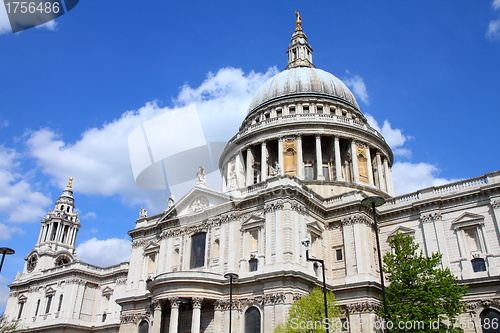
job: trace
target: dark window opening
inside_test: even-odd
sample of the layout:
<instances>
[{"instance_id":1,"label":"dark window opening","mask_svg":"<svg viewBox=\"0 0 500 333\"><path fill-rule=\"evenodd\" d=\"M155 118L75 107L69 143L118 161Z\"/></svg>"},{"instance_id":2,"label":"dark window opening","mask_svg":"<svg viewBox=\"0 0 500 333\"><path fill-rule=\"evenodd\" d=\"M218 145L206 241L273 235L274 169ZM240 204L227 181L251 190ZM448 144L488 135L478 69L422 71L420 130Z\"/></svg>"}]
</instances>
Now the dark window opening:
<instances>
[{"instance_id":1,"label":"dark window opening","mask_svg":"<svg viewBox=\"0 0 500 333\"><path fill-rule=\"evenodd\" d=\"M261 331L261 317L260 312L257 308L253 307L250 307L245 313L245 333L260 333Z\"/></svg>"},{"instance_id":2,"label":"dark window opening","mask_svg":"<svg viewBox=\"0 0 500 333\"><path fill-rule=\"evenodd\" d=\"M336 255L337 261L341 261L343 260L343 256L342 249L337 249L336 251Z\"/></svg>"},{"instance_id":3,"label":"dark window opening","mask_svg":"<svg viewBox=\"0 0 500 333\"><path fill-rule=\"evenodd\" d=\"M317 113L319 114L323 114L323 106L317 106Z\"/></svg>"},{"instance_id":4,"label":"dark window opening","mask_svg":"<svg viewBox=\"0 0 500 333\"><path fill-rule=\"evenodd\" d=\"M254 259L256 258L249 260L249 271L252 272L257 271L258 267L258 259Z\"/></svg>"},{"instance_id":5,"label":"dark window opening","mask_svg":"<svg viewBox=\"0 0 500 333\"><path fill-rule=\"evenodd\" d=\"M277 110L277 117L282 117L282 110Z\"/></svg>"},{"instance_id":6,"label":"dark window opening","mask_svg":"<svg viewBox=\"0 0 500 333\"><path fill-rule=\"evenodd\" d=\"M291 115L295 114L295 107L289 107L289 114Z\"/></svg>"},{"instance_id":7,"label":"dark window opening","mask_svg":"<svg viewBox=\"0 0 500 333\"><path fill-rule=\"evenodd\" d=\"M17 318L19 321L20 317L21 319L22 313L24 306L25 303L23 301L21 304L20 302L19 310Z\"/></svg>"},{"instance_id":8,"label":"dark window opening","mask_svg":"<svg viewBox=\"0 0 500 333\"><path fill-rule=\"evenodd\" d=\"M45 312L46 314L49 313L51 305L52 300L52 296L48 296L47 300L47 304Z\"/></svg>"},{"instance_id":9,"label":"dark window opening","mask_svg":"<svg viewBox=\"0 0 500 333\"><path fill-rule=\"evenodd\" d=\"M148 333L149 329L149 325L148 322L143 320L139 325L138 328L138 333Z\"/></svg>"},{"instance_id":10,"label":"dark window opening","mask_svg":"<svg viewBox=\"0 0 500 333\"><path fill-rule=\"evenodd\" d=\"M102 316L102 322L105 322L107 317L107 315L105 312Z\"/></svg>"},{"instance_id":11,"label":"dark window opening","mask_svg":"<svg viewBox=\"0 0 500 333\"><path fill-rule=\"evenodd\" d=\"M63 295L60 295L58 307L57 312L60 312L62 304L63 299Z\"/></svg>"},{"instance_id":12,"label":"dark window opening","mask_svg":"<svg viewBox=\"0 0 500 333\"><path fill-rule=\"evenodd\" d=\"M484 259L480 258L476 258L471 261L474 273L475 272L482 272L487 270L486 267Z\"/></svg>"},{"instance_id":13,"label":"dark window opening","mask_svg":"<svg viewBox=\"0 0 500 333\"><path fill-rule=\"evenodd\" d=\"M35 312L35 318L37 315L39 310L40 302L41 302L40 299L37 301L37 304Z\"/></svg>"},{"instance_id":14,"label":"dark window opening","mask_svg":"<svg viewBox=\"0 0 500 333\"><path fill-rule=\"evenodd\" d=\"M206 233L204 232L195 234L191 238L191 255L190 268L204 267L205 257L205 253Z\"/></svg>"},{"instance_id":15,"label":"dark window opening","mask_svg":"<svg viewBox=\"0 0 500 333\"><path fill-rule=\"evenodd\" d=\"M303 106L303 113L309 113L309 106Z\"/></svg>"}]
</instances>

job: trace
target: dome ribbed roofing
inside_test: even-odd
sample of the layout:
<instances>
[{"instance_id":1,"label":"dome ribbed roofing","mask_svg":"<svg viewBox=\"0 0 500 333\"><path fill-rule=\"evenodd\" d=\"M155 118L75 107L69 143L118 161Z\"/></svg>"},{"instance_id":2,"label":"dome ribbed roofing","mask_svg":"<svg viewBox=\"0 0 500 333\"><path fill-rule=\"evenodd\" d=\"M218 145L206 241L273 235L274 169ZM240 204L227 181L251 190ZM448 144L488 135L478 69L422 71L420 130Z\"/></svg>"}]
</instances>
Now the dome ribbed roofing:
<instances>
[{"instance_id":1,"label":"dome ribbed roofing","mask_svg":"<svg viewBox=\"0 0 500 333\"><path fill-rule=\"evenodd\" d=\"M352 93L343 82L333 75L320 69L305 67L299 67L286 70L276 75L270 79L257 91L250 104L248 114L260 106L268 102L288 96L306 94L317 94L328 95L332 97L343 101L359 110L359 107Z\"/></svg>"}]
</instances>

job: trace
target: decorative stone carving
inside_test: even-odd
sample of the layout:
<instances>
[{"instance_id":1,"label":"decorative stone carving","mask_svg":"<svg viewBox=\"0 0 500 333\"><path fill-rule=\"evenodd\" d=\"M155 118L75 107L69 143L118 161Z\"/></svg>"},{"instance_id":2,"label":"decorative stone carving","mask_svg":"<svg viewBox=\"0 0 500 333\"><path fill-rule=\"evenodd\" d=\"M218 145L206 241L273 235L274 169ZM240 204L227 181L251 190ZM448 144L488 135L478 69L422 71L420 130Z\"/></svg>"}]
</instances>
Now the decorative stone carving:
<instances>
[{"instance_id":1,"label":"decorative stone carving","mask_svg":"<svg viewBox=\"0 0 500 333\"><path fill-rule=\"evenodd\" d=\"M496 209L500 208L500 200L495 200L491 202L491 206L495 209Z\"/></svg>"},{"instance_id":2,"label":"decorative stone carving","mask_svg":"<svg viewBox=\"0 0 500 333\"><path fill-rule=\"evenodd\" d=\"M150 315L144 312L143 312L141 313L122 313L120 316L120 321L122 324L131 323L137 324L141 321L148 318L149 316Z\"/></svg>"},{"instance_id":3,"label":"decorative stone carving","mask_svg":"<svg viewBox=\"0 0 500 333\"><path fill-rule=\"evenodd\" d=\"M127 282L127 278L119 278L121 279L116 279L116 285L125 285Z\"/></svg>"},{"instance_id":4,"label":"decorative stone carving","mask_svg":"<svg viewBox=\"0 0 500 333\"><path fill-rule=\"evenodd\" d=\"M307 211L307 209L302 205L295 202L291 204L291 209L303 214L305 214Z\"/></svg>"},{"instance_id":5,"label":"decorative stone carving","mask_svg":"<svg viewBox=\"0 0 500 333\"><path fill-rule=\"evenodd\" d=\"M214 302L214 309L217 311L223 311L225 308L225 301L219 299L215 299Z\"/></svg>"},{"instance_id":6,"label":"decorative stone carving","mask_svg":"<svg viewBox=\"0 0 500 333\"><path fill-rule=\"evenodd\" d=\"M469 312L473 312L479 307L483 307L487 308L491 306L492 304L498 306L500 306L500 299L496 298L498 299L480 299L464 301L465 307L465 311Z\"/></svg>"},{"instance_id":7,"label":"decorative stone carving","mask_svg":"<svg viewBox=\"0 0 500 333\"><path fill-rule=\"evenodd\" d=\"M193 308L201 308L202 304L202 303L204 299L203 297L194 297L193 296L192 301Z\"/></svg>"},{"instance_id":8,"label":"decorative stone carving","mask_svg":"<svg viewBox=\"0 0 500 333\"><path fill-rule=\"evenodd\" d=\"M174 206L175 201L173 192L169 197L168 199L168 203L167 210Z\"/></svg>"},{"instance_id":9,"label":"decorative stone carving","mask_svg":"<svg viewBox=\"0 0 500 333\"><path fill-rule=\"evenodd\" d=\"M281 174L281 168L278 162L275 162L275 166L270 166L270 176L277 176Z\"/></svg>"},{"instance_id":10,"label":"decorative stone carving","mask_svg":"<svg viewBox=\"0 0 500 333\"><path fill-rule=\"evenodd\" d=\"M140 219L147 218L147 213L148 213L146 209L143 207L142 206L139 213L139 217Z\"/></svg>"},{"instance_id":11,"label":"decorative stone carving","mask_svg":"<svg viewBox=\"0 0 500 333\"><path fill-rule=\"evenodd\" d=\"M197 178L197 185L205 186L206 187L207 185L205 171L205 169L202 164L199 167L198 171L196 172Z\"/></svg>"},{"instance_id":12,"label":"decorative stone carving","mask_svg":"<svg viewBox=\"0 0 500 333\"><path fill-rule=\"evenodd\" d=\"M266 213L275 211L281 209L283 209L284 205L282 201L277 201L279 202L275 202L267 204L264 207L264 212Z\"/></svg>"},{"instance_id":13,"label":"decorative stone carving","mask_svg":"<svg viewBox=\"0 0 500 333\"><path fill-rule=\"evenodd\" d=\"M368 301L366 302L362 302L350 304L346 305L346 312L350 314L369 313L374 313L380 310L381 306L378 302Z\"/></svg>"},{"instance_id":14,"label":"decorative stone carving","mask_svg":"<svg viewBox=\"0 0 500 333\"><path fill-rule=\"evenodd\" d=\"M442 218L441 212L434 212L436 213L421 214L420 218L423 224L424 223L428 223L436 221L443 219Z\"/></svg>"},{"instance_id":15,"label":"decorative stone carving","mask_svg":"<svg viewBox=\"0 0 500 333\"><path fill-rule=\"evenodd\" d=\"M171 303L170 304L171 308L178 308L179 306L179 298L177 297L172 297L167 300Z\"/></svg>"},{"instance_id":16,"label":"decorative stone carving","mask_svg":"<svg viewBox=\"0 0 500 333\"><path fill-rule=\"evenodd\" d=\"M201 196L199 197L195 198L189 207L189 212L191 213L195 213L203 210L209 207L209 202L207 198L203 196Z\"/></svg>"},{"instance_id":17,"label":"decorative stone carving","mask_svg":"<svg viewBox=\"0 0 500 333\"><path fill-rule=\"evenodd\" d=\"M342 218L341 224L342 222L342 226L355 224L362 223L367 225L371 225L374 223L365 216L361 215L354 215L343 219Z\"/></svg>"}]
</instances>

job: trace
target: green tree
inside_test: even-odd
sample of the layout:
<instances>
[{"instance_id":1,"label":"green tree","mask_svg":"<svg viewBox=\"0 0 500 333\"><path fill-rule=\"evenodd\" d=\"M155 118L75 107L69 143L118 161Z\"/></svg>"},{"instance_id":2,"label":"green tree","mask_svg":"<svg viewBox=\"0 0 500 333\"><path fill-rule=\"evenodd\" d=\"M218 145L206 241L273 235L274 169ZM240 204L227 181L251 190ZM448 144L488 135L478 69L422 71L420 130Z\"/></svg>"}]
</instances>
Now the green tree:
<instances>
[{"instance_id":1,"label":"green tree","mask_svg":"<svg viewBox=\"0 0 500 333\"><path fill-rule=\"evenodd\" d=\"M314 288L310 294L299 299L294 302L288 314L286 322L278 326L274 331L274 333L305 333L303 332L316 333L325 332L325 322L329 324L330 332L334 332L336 327L339 323L339 317L341 313L340 308L338 305L332 292L327 292L328 314L329 319L328 323L325 319L324 306L324 298L323 289L319 288Z\"/></svg>"},{"instance_id":2,"label":"green tree","mask_svg":"<svg viewBox=\"0 0 500 333\"><path fill-rule=\"evenodd\" d=\"M386 293L389 321L394 325L390 332L464 332L458 325L453 326L453 321L463 310L462 299L467 290L467 286L456 285L456 278L451 272L449 268L442 269L438 267L441 261L442 255L434 252L428 257L423 255L422 251L418 251L419 246L413 241L412 237L398 233L389 241L393 251L384 255L384 270L387 280L390 284L386 289ZM384 317L383 308L379 312L380 316ZM447 327L447 320L452 325Z\"/></svg>"},{"instance_id":3,"label":"green tree","mask_svg":"<svg viewBox=\"0 0 500 333\"><path fill-rule=\"evenodd\" d=\"M4 314L0 315L0 333L13 333L18 332L20 328L18 322L16 321L9 320Z\"/></svg>"}]
</instances>

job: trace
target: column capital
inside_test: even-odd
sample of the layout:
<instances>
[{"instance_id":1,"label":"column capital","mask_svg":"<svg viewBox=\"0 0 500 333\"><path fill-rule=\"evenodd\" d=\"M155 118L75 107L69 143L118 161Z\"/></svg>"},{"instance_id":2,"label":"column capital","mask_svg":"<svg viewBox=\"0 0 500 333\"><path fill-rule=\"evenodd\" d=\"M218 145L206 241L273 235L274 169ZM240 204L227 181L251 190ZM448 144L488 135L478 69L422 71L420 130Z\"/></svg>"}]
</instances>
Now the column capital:
<instances>
[{"instance_id":1,"label":"column capital","mask_svg":"<svg viewBox=\"0 0 500 333\"><path fill-rule=\"evenodd\" d=\"M152 305L155 312L156 311L161 310L163 301L157 299L152 301Z\"/></svg>"},{"instance_id":2,"label":"column capital","mask_svg":"<svg viewBox=\"0 0 500 333\"><path fill-rule=\"evenodd\" d=\"M204 299L203 297L194 297L193 296L192 301L193 308L199 308L197 309L201 308L202 303Z\"/></svg>"},{"instance_id":3,"label":"column capital","mask_svg":"<svg viewBox=\"0 0 500 333\"><path fill-rule=\"evenodd\" d=\"M226 302L223 300L219 299L215 299L214 302L214 309L217 311L222 311L224 310L226 306Z\"/></svg>"},{"instance_id":4,"label":"column capital","mask_svg":"<svg viewBox=\"0 0 500 333\"><path fill-rule=\"evenodd\" d=\"M170 304L171 308L178 308L179 306L179 298L177 297L172 297L167 300L171 303Z\"/></svg>"},{"instance_id":5,"label":"column capital","mask_svg":"<svg viewBox=\"0 0 500 333\"><path fill-rule=\"evenodd\" d=\"M491 200L491 204L492 208L496 209L500 208L500 199L489 199Z\"/></svg>"}]
</instances>

